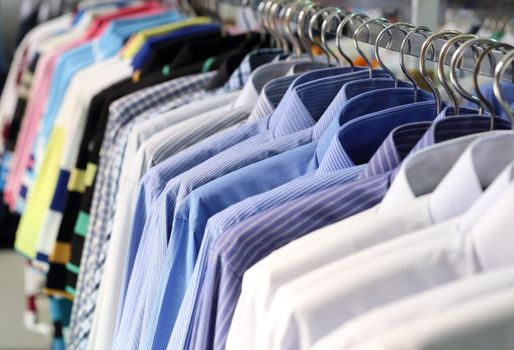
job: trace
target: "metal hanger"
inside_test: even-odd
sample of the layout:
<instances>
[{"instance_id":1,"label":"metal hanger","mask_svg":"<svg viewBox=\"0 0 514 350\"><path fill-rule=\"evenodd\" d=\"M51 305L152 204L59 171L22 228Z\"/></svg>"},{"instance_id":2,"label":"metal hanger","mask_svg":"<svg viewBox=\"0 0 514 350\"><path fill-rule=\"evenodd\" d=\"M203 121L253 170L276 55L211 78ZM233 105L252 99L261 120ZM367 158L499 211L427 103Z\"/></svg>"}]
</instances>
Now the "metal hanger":
<instances>
[{"instance_id":1,"label":"metal hanger","mask_svg":"<svg viewBox=\"0 0 514 350\"><path fill-rule=\"evenodd\" d=\"M439 91L431 79L428 78L428 73L426 67L426 55L430 47L432 49L433 59L434 61L436 49L434 44L435 40L442 39L448 39L461 34L460 32L451 30L447 31L440 32L431 35L422 45L420 53L419 67L419 71L421 75L424 80L430 87L435 97L437 112L438 116L441 112L442 108L442 100ZM454 93L448 87L444 79L444 85L442 81L443 87L451 99Z\"/></svg>"},{"instance_id":2,"label":"metal hanger","mask_svg":"<svg viewBox=\"0 0 514 350\"><path fill-rule=\"evenodd\" d=\"M455 90L452 90L452 88L446 79L446 76L444 70L446 58L451 48L455 45L478 37L476 35L468 34L462 34L448 40L443 46L440 53L438 61L438 75L441 80L441 84L446 84L447 88L452 91L452 96L450 97L452 105L456 114L460 114L459 113L460 104L455 93Z\"/></svg>"},{"instance_id":3,"label":"metal hanger","mask_svg":"<svg viewBox=\"0 0 514 350\"><path fill-rule=\"evenodd\" d=\"M375 42L374 49L375 57L382 69L390 75L394 82L394 86L398 88L398 80L393 71L388 68L382 60L380 56L379 47L380 47L380 43L385 34L389 34L389 40L385 48L388 49L391 47L393 40L393 36L391 33L391 29L399 28L407 36L407 32L401 28L404 27L413 28L413 25L403 22L399 22L390 25L383 29L378 35ZM401 61L401 55L400 57L400 63Z\"/></svg>"},{"instance_id":4,"label":"metal hanger","mask_svg":"<svg viewBox=\"0 0 514 350\"><path fill-rule=\"evenodd\" d=\"M272 46L275 46L277 48L281 48L281 44L280 39L271 24L270 21L269 9L272 4L272 0L265 0L260 2L258 6L258 12L261 22L263 26L270 35L272 39Z\"/></svg>"},{"instance_id":5,"label":"metal hanger","mask_svg":"<svg viewBox=\"0 0 514 350\"><path fill-rule=\"evenodd\" d=\"M313 32L319 18L323 15L327 14L327 13L332 11L336 12L341 11L339 8L335 7L327 7L320 10L314 14L309 21L308 32L309 37L312 42L317 42L314 37L314 33ZM326 47L325 47L324 43L318 43L318 45L324 53L326 55L328 64L331 65L331 54L330 50Z\"/></svg>"},{"instance_id":6,"label":"metal hanger","mask_svg":"<svg viewBox=\"0 0 514 350\"><path fill-rule=\"evenodd\" d=\"M296 56L301 56L303 51L302 46L299 39L297 38L295 34L291 28L291 24L293 23L293 16L298 10L303 8L304 4L300 2L295 2L287 6L285 13L285 30L287 34L291 40L293 51Z\"/></svg>"},{"instance_id":7,"label":"metal hanger","mask_svg":"<svg viewBox=\"0 0 514 350\"><path fill-rule=\"evenodd\" d=\"M409 49L409 54L413 53L412 52L412 46L410 42L411 37L415 34L419 34L423 36L427 40L430 32L430 28L423 26L419 26L415 27L411 26L412 30L405 36L402 42L400 49L400 66L402 71L413 85L414 91L414 102L417 102L418 98L418 93L419 89L415 78L411 75L406 66L405 61L405 50L408 45ZM428 84L431 90L436 87ZM431 78L425 77L429 80ZM429 82L433 85L432 81Z\"/></svg>"},{"instance_id":8,"label":"metal hanger","mask_svg":"<svg viewBox=\"0 0 514 350\"><path fill-rule=\"evenodd\" d=\"M479 113L483 114L485 109L489 109L492 115L492 118L494 118L494 111L491 105L485 103L477 96L475 96L468 92L460 83L457 76L457 71L459 63L462 63L463 57L465 53L468 49L472 47L474 48L478 46L484 47L485 46L490 46L496 42L492 40L484 38L474 38L476 39L471 39L463 43L455 52L452 56L451 60L450 69L450 81L455 89L466 99L471 102L476 104L479 108ZM479 69L479 64L478 60L475 60L475 67L474 71Z\"/></svg>"},{"instance_id":9,"label":"metal hanger","mask_svg":"<svg viewBox=\"0 0 514 350\"><path fill-rule=\"evenodd\" d=\"M308 14L312 12L315 5L309 1L300 11L298 15L298 23L296 29L297 34L303 47L305 52L309 55L312 62L314 59L311 48L311 43L309 38L305 34L304 28L307 17L308 19Z\"/></svg>"},{"instance_id":10,"label":"metal hanger","mask_svg":"<svg viewBox=\"0 0 514 350\"><path fill-rule=\"evenodd\" d=\"M329 46L327 42L326 36L328 31L329 26L334 19L338 19L340 22L342 18L342 13L340 12L335 12L327 17L323 22L321 29L321 41L323 44L327 49L330 54L338 64L340 66L342 66L342 59L337 56L337 54L332 51Z\"/></svg>"},{"instance_id":11,"label":"metal hanger","mask_svg":"<svg viewBox=\"0 0 514 350\"><path fill-rule=\"evenodd\" d=\"M512 108L505 98L502 91L501 86L501 81L502 77L505 73L509 65L513 66L514 60L514 50L510 50L496 66L494 76L493 90L496 97L498 101L505 111L511 122L511 125L514 126L514 112Z\"/></svg>"},{"instance_id":12,"label":"metal hanger","mask_svg":"<svg viewBox=\"0 0 514 350\"><path fill-rule=\"evenodd\" d=\"M267 18L268 25L274 34L275 39L276 41L277 47L283 50L287 55L289 52L289 47L287 42L284 38L282 34L279 30L277 25L275 21L274 12L276 5L278 1L274 0L268 0L267 4L264 8L265 17Z\"/></svg>"},{"instance_id":13,"label":"metal hanger","mask_svg":"<svg viewBox=\"0 0 514 350\"><path fill-rule=\"evenodd\" d=\"M354 64L350 57L345 54L342 49L341 41L343 37L343 31L346 25L352 21L354 19L359 19L363 21L360 23L363 23L365 19L369 18L369 17L363 14L352 13L345 17L338 26L336 32L336 45L339 52L342 57L349 63L352 68L352 71L355 67Z\"/></svg>"},{"instance_id":14,"label":"metal hanger","mask_svg":"<svg viewBox=\"0 0 514 350\"><path fill-rule=\"evenodd\" d=\"M286 6L282 6L290 1L288 0L277 0L271 5L270 10L271 20L281 40L283 46L284 52L289 53L290 51L290 44L288 35L282 30L279 23L283 22L283 14L285 13L280 11Z\"/></svg>"},{"instance_id":15,"label":"metal hanger","mask_svg":"<svg viewBox=\"0 0 514 350\"><path fill-rule=\"evenodd\" d=\"M372 63L370 60L364 53L362 49L360 48L358 39L357 39L362 30L366 28L368 35L367 43L369 43L369 39L370 33L368 27L369 24L373 23L377 24L382 25L386 23L391 23L385 19L381 18L376 18L374 19L369 19L363 22L356 30L353 35L354 44L357 51L358 51L359 55L361 55L367 64L369 68L369 77L371 80L373 73Z\"/></svg>"},{"instance_id":16,"label":"metal hanger","mask_svg":"<svg viewBox=\"0 0 514 350\"><path fill-rule=\"evenodd\" d=\"M492 45L487 48L483 50L478 59L473 72L473 78L474 88L477 95L486 105L491 112L493 116L497 115L498 113L494 108L493 103L484 97L478 82L478 76L480 72L480 68L483 60L486 56L489 57L490 67L490 74L494 77L494 70L497 64L495 55L491 52L494 50L500 51L504 53L504 54L514 49L514 47L508 44L504 43L499 43L491 39ZM491 130L494 130L495 126L495 122L496 118L491 118Z\"/></svg>"}]
</instances>

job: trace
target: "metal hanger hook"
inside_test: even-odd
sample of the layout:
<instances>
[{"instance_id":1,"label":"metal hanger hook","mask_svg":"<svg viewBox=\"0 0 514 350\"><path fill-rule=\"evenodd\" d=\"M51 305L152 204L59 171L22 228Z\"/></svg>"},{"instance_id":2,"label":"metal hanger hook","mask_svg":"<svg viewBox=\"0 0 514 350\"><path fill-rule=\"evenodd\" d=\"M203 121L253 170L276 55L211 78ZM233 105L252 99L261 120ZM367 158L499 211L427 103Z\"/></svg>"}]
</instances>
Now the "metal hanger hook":
<instances>
[{"instance_id":1,"label":"metal hanger hook","mask_svg":"<svg viewBox=\"0 0 514 350\"><path fill-rule=\"evenodd\" d=\"M457 70L459 63L461 63L464 55L467 50L471 47L484 46L490 46L495 44L496 42L490 39L482 38L474 38L476 39L471 39L465 42L456 50L452 56L451 60L450 71L450 81L455 89L466 99L471 102L476 104L479 108L479 113L483 114L485 109L490 109L490 110L494 116L494 111L491 111L490 107L481 100L480 97L473 95L467 91L461 84L458 79L458 74ZM475 64L475 69L477 69L478 62L476 59Z\"/></svg>"},{"instance_id":2,"label":"metal hanger hook","mask_svg":"<svg viewBox=\"0 0 514 350\"><path fill-rule=\"evenodd\" d=\"M452 91L452 96L450 96L451 102L455 113L459 114L460 104L454 91L458 91L451 88L454 88L447 83L445 72L445 64L446 58L451 48L455 45L478 37L476 35L466 34L461 34L450 39L444 44L441 50L438 61L438 75L442 85L446 85L449 91Z\"/></svg>"},{"instance_id":3,"label":"metal hanger hook","mask_svg":"<svg viewBox=\"0 0 514 350\"><path fill-rule=\"evenodd\" d=\"M342 11L338 11L328 16L323 22L321 29L321 41L323 45L327 48L327 50L334 59L335 61L339 63L340 67L342 64L341 58L338 57L337 54L332 51L329 46L327 42L326 36L329 26L334 19L339 19L340 22L342 18Z\"/></svg>"},{"instance_id":4,"label":"metal hanger hook","mask_svg":"<svg viewBox=\"0 0 514 350\"><path fill-rule=\"evenodd\" d=\"M494 76L494 82L493 87L494 93L498 101L505 111L511 122L511 125L514 125L514 112L508 101L506 99L502 91L501 86L501 78L505 73L509 65L513 66L512 65L514 61L514 50L510 50L496 66Z\"/></svg>"},{"instance_id":5,"label":"metal hanger hook","mask_svg":"<svg viewBox=\"0 0 514 350\"><path fill-rule=\"evenodd\" d=\"M372 73L373 69L371 60L365 55L359 44L358 37L362 30L366 28L368 35L367 43L369 43L369 39L370 33L368 27L368 25L373 23L378 24L382 26L386 23L391 23L385 19L381 18L375 18L373 19L369 19L365 21L358 27L354 33L353 38L355 47L359 54L365 61L369 68L369 78L372 79Z\"/></svg>"},{"instance_id":6,"label":"metal hanger hook","mask_svg":"<svg viewBox=\"0 0 514 350\"><path fill-rule=\"evenodd\" d=\"M419 67L419 71L421 76L424 80L430 87L435 97L437 110L437 114L440 114L442 107L442 99L438 89L433 82L428 76L428 73L426 67L426 55L430 47L432 50L432 61L436 61L435 57L436 51L435 47L434 42L439 39L447 39L461 34L460 32L451 30L447 30L449 31L445 31L433 34L426 39L422 45L420 54ZM443 84L443 87L451 99L452 93L447 86Z\"/></svg>"},{"instance_id":7,"label":"metal hanger hook","mask_svg":"<svg viewBox=\"0 0 514 350\"><path fill-rule=\"evenodd\" d=\"M403 22L399 22L390 25L383 29L378 35L375 42L374 49L375 56L381 68L385 71L390 75L394 82L394 86L398 88L398 80L393 71L389 69L381 59L379 49L381 40L385 34L389 34L389 41L385 47L389 49L392 44L393 35L391 34L392 29L399 28L407 36L407 32L401 28L404 27L413 28L413 25Z\"/></svg>"},{"instance_id":8,"label":"metal hanger hook","mask_svg":"<svg viewBox=\"0 0 514 350\"><path fill-rule=\"evenodd\" d=\"M430 28L425 26L417 26L412 29L409 33L407 33L401 44L400 51L400 66L403 72L411 82L415 91L414 96L414 102L417 102L418 98L418 93L419 89L416 80L409 71L406 66L405 61L405 52L407 45L409 48L409 54L413 53L412 52L412 46L410 42L412 36L417 33L423 36L426 40L428 37L430 32ZM431 85L429 84L430 89L433 89ZM434 92L434 96L436 95Z\"/></svg>"},{"instance_id":9,"label":"metal hanger hook","mask_svg":"<svg viewBox=\"0 0 514 350\"><path fill-rule=\"evenodd\" d=\"M504 54L514 49L514 47L508 44L504 43L499 43L493 40L490 41L495 44L493 44L484 50L480 55L478 59L473 72L473 76L474 88L477 95L484 103L488 108L491 112L491 130L494 130L495 126L495 122L497 113L491 101L488 100L483 94L480 88L478 81L478 77L480 70L481 65L483 60L486 56L489 57L490 69L490 74L494 76L494 70L496 66L496 58L492 51L495 50L503 52Z\"/></svg>"},{"instance_id":10,"label":"metal hanger hook","mask_svg":"<svg viewBox=\"0 0 514 350\"><path fill-rule=\"evenodd\" d=\"M328 49L324 46L324 43L320 43L315 40L313 32L318 20L321 16L329 12L333 11L338 12L336 11L341 11L339 8L335 7L328 7L322 9L315 13L313 17L310 18L308 29L308 34L311 41L317 44L318 47L323 51L327 58L329 66L331 64L330 53Z\"/></svg>"},{"instance_id":11,"label":"metal hanger hook","mask_svg":"<svg viewBox=\"0 0 514 350\"><path fill-rule=\"evenodd\" d=\"M339 52L342 57L349 63L353 71L354 65L354 64L350 57L343 52L342 47L341 40L343 37L343 32L346 25L354 19L360 19L362 24L363 23L365 19L370 17L363 14L352 13L345 17L339 24L336 31L336 45Z\"/></svg>"}]
</instances>

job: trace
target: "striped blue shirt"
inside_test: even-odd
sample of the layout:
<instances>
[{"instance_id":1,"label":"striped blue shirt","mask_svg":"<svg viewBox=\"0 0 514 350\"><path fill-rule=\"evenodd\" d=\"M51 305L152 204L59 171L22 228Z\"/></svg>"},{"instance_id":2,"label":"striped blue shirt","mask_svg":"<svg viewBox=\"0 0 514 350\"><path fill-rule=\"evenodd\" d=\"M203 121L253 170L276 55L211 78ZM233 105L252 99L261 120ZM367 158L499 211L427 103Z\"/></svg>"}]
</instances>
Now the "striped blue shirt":
<instances>
[{"instance_id":1,"label":"striped blue shirt","mask_svg":"<svg viewBox=\"0 0 514 350\"><path fill-rule=\"evenodd\" d=\"M314 230L369 208L379 202L385 194L403 158L411 150L415 152L429 145L434 141L439 142L473 133L485 131L489 129L489 118L457 117L437 120L414 147L430 123L415 123L396 128L368 164L358 180L350 184L337 185L323 191L294 200L253 217L234 226L213 240L208 253L204 284L200 291L200 300L192 328L192 347L197 348L224 348L229 326L240 290L242 276L247 269L268 254L294 239ZM508 128L509 122L500 121L497 128ZM177 349L177 343L170 342L169 348ZM449 111L445 110L443 116Z\"/></svg>"}]
</instances>

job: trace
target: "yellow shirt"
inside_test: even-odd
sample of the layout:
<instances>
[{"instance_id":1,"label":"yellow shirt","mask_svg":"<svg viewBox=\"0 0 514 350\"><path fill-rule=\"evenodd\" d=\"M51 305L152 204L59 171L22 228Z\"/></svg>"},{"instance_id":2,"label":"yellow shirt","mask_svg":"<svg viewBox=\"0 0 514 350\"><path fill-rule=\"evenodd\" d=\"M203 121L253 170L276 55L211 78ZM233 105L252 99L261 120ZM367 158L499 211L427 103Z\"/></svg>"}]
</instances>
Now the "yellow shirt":
<instances>
[{"instance_id":1,"label":"yellow shirt","mask_svg":"<svg viewBox=\"0 0 514 350\"><path fill-rule=\"evenodd\" d=\"M195 25L208 24L212 22L212 19L205 17L196 17L160 26L144 30L138 33L132 37L122 50L121 54L123 59L130 59L135 56L137 52L141 49L145 42L148 38L157 36L165 34L188 26Z\"/></svg>"}]
</instances>

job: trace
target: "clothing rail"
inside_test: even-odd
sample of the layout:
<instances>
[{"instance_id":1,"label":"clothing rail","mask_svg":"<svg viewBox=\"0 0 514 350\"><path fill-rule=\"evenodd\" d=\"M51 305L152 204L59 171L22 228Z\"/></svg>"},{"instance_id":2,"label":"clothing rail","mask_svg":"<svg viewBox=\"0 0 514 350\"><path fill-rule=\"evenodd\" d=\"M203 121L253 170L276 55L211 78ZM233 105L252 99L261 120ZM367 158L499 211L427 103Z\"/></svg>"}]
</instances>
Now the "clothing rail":
<instances>
[{"instance_id":1,"label":"clothing rail","mask_svg":"<svg viewBox=\"0 0 514 350\"><path fill-rule=\"evenodd\" d=\"M213 7L219 7L219 3L227 4L235 6L249 6L256 14L261 0L213 0L204 0L196 1L192 0L193 7L202 9L208 15L218 15ZM400 48L405 35L399 28L391 29L390 35L386 35L381 41L378 46L384 49L392 50L396 52L400 52ZM377 23L370 23L366 28L359 33L357 40L363 44L361 48L366 48L365 44L374 45L379 34L385 27ZM411 49L405 50L405 55L419 58L422 46L426 39L426 36L416 33L410 39ZM470 49L465 52L462 63L459 68L466 71L473 72L475 68L475 58L484 50L478 46L475 53ZM435 51L435 56L430 49L426 57L426 61L437 62L442 48L447 41L446 39L436 39L433 44ZM346 26L342 34L345 38L353 39L356 30L363 21L357 19ZM489 77L493 76L494 68L489 59L483 59L479 71L479 75ZM333 21L330 27L327 31L327 38L331 39L335 38L338 21ZM511 66L501 79L514 82L514 71ZM447 54L445 65L450 66L451 57L457 48L455 45ZM501 59L503 53L497 50L492 50L496 63ZM292 27L298 26L298 15L296 13L291 20ZM321 20L318 26L312 31L316 34L320 35ZM291 3L281 2L279 1L284 8ZM426 35L430 35L434 33L423 33ZM403 29L408 32L412 29ZM331 0L331 5L335 2ZM345 13L343 9L340 10Z\"/></svg>"}]
</instances>

